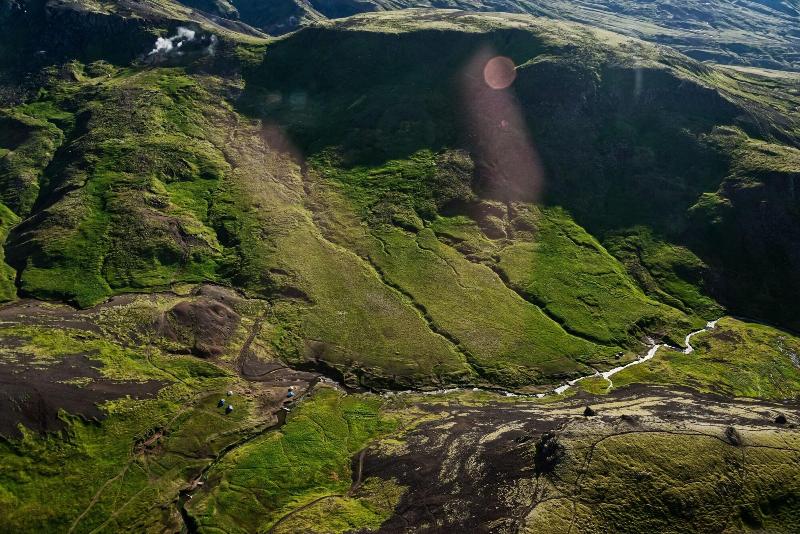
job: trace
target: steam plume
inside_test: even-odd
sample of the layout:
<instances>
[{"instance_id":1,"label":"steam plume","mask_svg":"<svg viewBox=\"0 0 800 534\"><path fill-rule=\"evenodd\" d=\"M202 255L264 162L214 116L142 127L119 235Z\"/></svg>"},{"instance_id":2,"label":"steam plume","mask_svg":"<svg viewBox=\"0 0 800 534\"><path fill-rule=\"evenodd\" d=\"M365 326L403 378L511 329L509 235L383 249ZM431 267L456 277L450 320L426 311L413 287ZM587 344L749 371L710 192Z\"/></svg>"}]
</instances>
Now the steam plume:
<instances>
[{"instance_id":1,"label":"steam plume","mask_svg":"<svg viewBox=\"0 0 800 534\"><path fill-rule=\"evenodd\" d=\"M157 38L153 50L148 55L152 56L158 54L165 55L171 53L174 49L182 47L184 43L193 41L196 36L196 31L183 27L178 27L176 35L167 38L161 37Z\"/></svg>"}]
</instances>

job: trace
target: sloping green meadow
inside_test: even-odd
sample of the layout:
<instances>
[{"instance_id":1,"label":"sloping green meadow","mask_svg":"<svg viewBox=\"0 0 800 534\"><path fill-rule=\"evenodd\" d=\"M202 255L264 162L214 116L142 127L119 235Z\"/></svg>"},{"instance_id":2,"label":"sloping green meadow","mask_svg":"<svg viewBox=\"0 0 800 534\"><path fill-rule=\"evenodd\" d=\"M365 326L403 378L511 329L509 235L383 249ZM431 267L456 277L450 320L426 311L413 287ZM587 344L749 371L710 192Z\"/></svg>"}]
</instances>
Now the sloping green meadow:
<instances>
[{"instance_id":1,"label":"sloping green meadow","mask_svg":"<svg viewBox=\"0 0 800 534\"><path fill-rule=\"evenodd\" d=\"M642 365L630 368L614 376L614 387L620 387L634 383L681 384L701 390L737 397L747 397L778 400L785 399L797 399L800 394L800 340L791 334L774 328L727 317L719 321L716 328L693 337L691 343L696 350L688 354L672 350L659 351L658 357Z\"/></svg>"},{"instance_id":2,"label":"sloping green meadow","mask_svg":"<svg viewBox=\"0 0 800 534\"><path fill-rule=\"evenodd\" d=\"M216 406L216 401L236 379L223 369L189 356L166 355L153 347L138 349L123 346L88 332L59 328L3 326L0 333L6 341L16 338L18 345L11 349L4 347L0 357L6 366L20 354L33 356L43 368L56 365L65 357L88 358L101 374L99 378L77 376L72 395L81 396L80 388L98 380L123 385L108 388L124 387L125 381L157 380L162 385L153 398L139 400L129 396L103 403L101 407L105 415L103 421L91 420L60 411L63 430L43 435L22 427L22 437L0 440L0 513L4 529L20 532L51 530L83 532L129 528L144 530L173 523L171 504L179 490L223 449L259 425L259 416L254 416L250 400L242 399L238 412L226 417Z\"/></svg>"}]
</instances>

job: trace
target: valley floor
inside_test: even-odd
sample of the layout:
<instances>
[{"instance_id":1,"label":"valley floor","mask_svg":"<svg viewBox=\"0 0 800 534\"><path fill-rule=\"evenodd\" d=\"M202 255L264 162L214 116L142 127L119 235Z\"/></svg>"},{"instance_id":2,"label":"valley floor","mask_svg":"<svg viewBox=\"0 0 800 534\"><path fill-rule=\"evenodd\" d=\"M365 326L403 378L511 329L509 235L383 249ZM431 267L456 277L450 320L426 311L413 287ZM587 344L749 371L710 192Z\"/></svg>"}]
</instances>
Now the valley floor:
<instances>
[{"instance_id":1,"label":"valley floor","mask_svg":"<svg viewBox=\"0 0 800 534\"><path fill-rule=\"evenodd\" d=\"M800 404L796 400L800 389L792 380L763 384L759 391L735 390L735 377L711 374L705 361L718 362L720 349L743 371L796 378L798 338L771 328L727 318L691 337L693 351L664 348L614 375L613 386L600 376L579 381L560 394L520 396L468 387L444 390L371 392L348 389L314 369L297 370L269 357L260 334L272 327L260 306L223 287L203 286L177 293L120 296L87 311L30 300L0 307L0 369L4 386L0 417L7 439L0 443L0 504L6 523L16 531L52 529L74 532L108 532L122 529L215 532L536 532L746 531L792 532L799 523ZM242 313L222 352L202 359L158 330L161 315L181 302L195 305L194 314L212 298ZM746 357L729 348L738 343ZM761 343L758 355L746 352Z\"/></svg>"}]
</instances>

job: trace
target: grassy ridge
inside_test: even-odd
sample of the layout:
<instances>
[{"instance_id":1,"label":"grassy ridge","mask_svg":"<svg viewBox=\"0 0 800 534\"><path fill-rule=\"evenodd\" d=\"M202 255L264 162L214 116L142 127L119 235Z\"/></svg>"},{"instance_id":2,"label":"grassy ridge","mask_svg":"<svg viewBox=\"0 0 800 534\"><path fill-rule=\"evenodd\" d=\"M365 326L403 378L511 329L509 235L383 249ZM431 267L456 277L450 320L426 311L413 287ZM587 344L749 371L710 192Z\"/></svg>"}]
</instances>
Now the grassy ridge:
<instances>
[{"instance_id":1,"label":"grassy ridge","mask_svg":"<svg viewBox=\"0 0 800 534\"><path fill-rule=\"evenodd\" d=\"M15 278L16 274L15 270L5 263L5 251L4 249L5 241L11 228L19 222L18 216L8 208L4 204L0 203L0 302L13 300L16 296Z\"/></svg>"},{"instance_id":2,"label":"grassy ridge","mask_svg":"<svg viewBox=\"0 0 800 534\"><path fill-rule=\"evenodd\" d=\"M394 230L375 234L383 243L385 253L375 252L374 258L384 271L387 278L409 292L428 312L434 321L457 339L491 381L506 384L538 383L552 375L582 373L588 370L580 364L601 362L610 356L610 351L568 334L538 309L507 288L490 268L465 260L457 251L439 242L430 230L422 230L416 237Z\"/></svg>"},{"instance_id":3,"label":"grassy ridge","mask_svg":"<svg viewBox=\"0 0 800 534\"><path fill-rule=\"evenodd\" d=\"M775 322L792 320L797 291L795 280L797 235L777 229L796 227L794 180L786 171L792 166L791 145L797 142L796 98L789 82L711 68L666 49L577 26L511 16L448 15L444 12L408 13L394 12L352 18L304 31L268 46L262 64L247 72L242 110L284 127L302 155L347 171L340 174L352 194L360 184L384 182L378 174L394 172L408 181L383 202L397 206L393 213L369 208L412 228L420 224L413 218L403 221L411 207L425 220L434 202L437 212L446 206L448 215L469 215L469 200L442 205L415 185L431 154L465 151L472 157L475 175L469 187L483 200L519 201L536 184L516 184L503 177L502 157L496 162L482 135L526 144L525 129L544 169L544 203L564 207L576 222L621 260L648 297L691 314L718 316L720 302L738 313L768 317ZM517 63L517 78L509 94L511 108L493 108L492 94L473 89L464 79L480 79L471 60L485 54L507 55ZM727 130L741 131L744 140L787 146L759 153L783 174L778 177L741 168L739 149L723 140ZM504 113L514 127L503 133L493 130L493 112ZM319 62L304 62L302 53L310 47L326 50ZM487 124L474 121L470 101L482 107ZM761 201L768 204L763 225L759 220Z\"/></svg>"},{"instance_id":4,"label":"grassy ridge","mask_svg":"<svg viewBox=\"0 0 800 534\"><path fill-rule=\"evenodd\" d=\"M56 150L63 141L63 132L53 121L59 121L63 128L68 125L73 116L69 113L57 110L46 103L43 105L29 105L0 116L0 127L4 132L0 141L0 186L2 190L2 201L16 213L23 216L29 214L38 196L42 172L52 159Z\"/></svg>"},{"instance_id":5,"label":"grassy ridge","mask_svg":"<svg viewBox=\"0 0 800 534\"><path fill-rule=\"evenodd\" d=\"M635 227L628 230L606 237L605 244L608 250L622 263L644 292L651 298L688 313L694 313L708 320L716 319L722 314L723 308L709 297L709 284L708 279L712 277L711 268L687 247L669 243L654 235L652 231L645 227Z\"/></svg>"},{"instance_id":6,"label":"grassy ridge","mask_svg":"<svg viewBox=\"0 0 800 534\"><path fill-rule=\"evenodd\" d=\"M115 77L86 73L78 85L59 84L34 105L40 109L64 109L80 118L43 177L38 210L13 236L9 256L19 271L22 291L37 295L70 300L82 306L92 305L115 293L166 286L175 281L215 280L220 247L213 231L206 226L209 196L228 165L206 134L213 113L210 98L195 82L176 71L154 71L138 73L124 72Z\"/></svg>"},{"instance_id":7,"label":"grassy ridge","mask_svg":"<svg viewBox=\"0 0 800 534\"><path fill-rule=\"evenodd\" d=\"M372 267L355 254L326 239L315 225L312 212L303 205L304 186L301 169L290 158L271 150L256 128L239 128L227 151L234 168L215 197L212 215L226 249L226 273L235 284L254 294L274 300L279 339L275 342L282 356L297 365L320 362L335 369L353 384L396 385L414 386L419 384L469 380L474 373L448 341L430 330L425 321L400 293L383 283Z\"/></svg>"}]
</instances>

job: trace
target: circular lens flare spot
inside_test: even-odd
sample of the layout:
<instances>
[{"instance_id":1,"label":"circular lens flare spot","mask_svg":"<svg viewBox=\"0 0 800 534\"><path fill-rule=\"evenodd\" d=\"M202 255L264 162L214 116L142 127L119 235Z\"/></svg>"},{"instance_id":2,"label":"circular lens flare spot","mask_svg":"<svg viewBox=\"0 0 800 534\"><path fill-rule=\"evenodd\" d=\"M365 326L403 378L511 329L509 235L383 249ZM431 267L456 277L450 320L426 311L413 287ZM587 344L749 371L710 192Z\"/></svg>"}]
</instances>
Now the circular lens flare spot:
<instances>
[{"instance_id":1,"label":"circular lens flare spot","mask_svg":"<svg viewBox=\"0 0 800 534\"><path fill-rule=\"evenodd\" d=\"M496 56L489 60L486 64L483 71L484 79L485 83L493 89L498 90L504 89L508 87L514 82L516 75L515 64L510 58L502 56Z\"/></svg>"}]
</instances>

